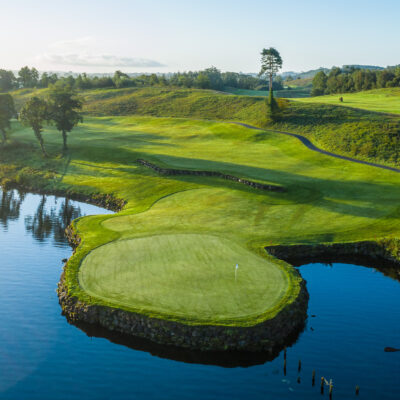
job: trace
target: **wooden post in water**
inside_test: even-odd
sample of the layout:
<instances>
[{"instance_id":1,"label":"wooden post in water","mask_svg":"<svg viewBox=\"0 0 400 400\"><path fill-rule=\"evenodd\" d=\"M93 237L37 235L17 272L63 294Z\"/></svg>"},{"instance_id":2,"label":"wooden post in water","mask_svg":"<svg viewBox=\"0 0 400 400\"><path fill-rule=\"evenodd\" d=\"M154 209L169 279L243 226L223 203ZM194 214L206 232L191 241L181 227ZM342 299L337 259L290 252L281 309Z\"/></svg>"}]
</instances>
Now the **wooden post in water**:
<instances>
[{"instance_id":1,"label":"wooden post in water","mask_svg":"<svg viewBox=\"0 0 400 400\"><path fill-rule=\"evenodd\" d=\"M287 369L286 371L287 362L285 358L284 363L284 373L285 377L286 375Z\"/></svg>"},{"instance_id":2,"label":"wooden post in water","mask_svg":"<svg viewBox=\"0 0 400 400\"><path fill-rule=\"evenodd\" d=\"M298 367L298 372L302 371L301 370L301 360L299 360Z\"/></svg>"},{"instance_id":3,"label":"wooden post in water","mask_svg":"<svg viewBox=\"0 0 400 400\"><path fill-rule=\"evenodd\" d=\"M287 358L287 351L285 346L284 351L284 360L288 359Z\"/></svg>"},{"instance_id":4,"label":"wooden post in water","mask_svg":"<svg viewBox=\"0 0 400 400\"><path fill-rule=\"evenodd\" d=\"M355 390L355 394L358 395L359 395L359 391L360 389L358 385L356 385Z\"/></svg>"},{"instance_id":5,"label":"wooden post in water","mask_svg":"<svg viewBox=\"0 0 400 400\"><path fill-rule=\"evenodd\" d=\"M329 396L330 400L332 399L333 385L332 381L330 381L329 388Z\"/></svg>"},{"instance_id":6,"label":"wooden post in water","mask_svg":"<svg viewBox=\"0 0 400 400\"><path fill-rule=\"evenodd\" d=\"M316 372L314 369L312 372L312 386L315 386L315 378Z\"/></svg>"},{"instance_id":7,"label":"wooden post in water","mask_svg":"<svg viewBox=\"0 0 400 400\"><path fill-rule=\"evenodd\" d=\"M321 394L325 393L324 392L324 377L321 377Z\"/></svg>"}]
</instances>

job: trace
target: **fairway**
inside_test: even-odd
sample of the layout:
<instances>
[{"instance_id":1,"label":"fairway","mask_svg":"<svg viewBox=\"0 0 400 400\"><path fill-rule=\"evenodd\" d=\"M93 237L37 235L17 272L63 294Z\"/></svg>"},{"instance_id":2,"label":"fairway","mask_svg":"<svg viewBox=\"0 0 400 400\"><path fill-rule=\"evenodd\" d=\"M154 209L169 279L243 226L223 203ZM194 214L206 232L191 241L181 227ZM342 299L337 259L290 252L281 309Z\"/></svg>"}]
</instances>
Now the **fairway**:
<instances>
[{"instance_id":1,"label":"fairway","mask_svg":"<svg viewBox=\"0 0 400 400\"><path fill-rule=\"evenodd\" d=\"M389 88L385 89L380 89L365 91L354 93L347 93L330 95L305 98L297 98L296 101L309 103L341 105L340 106L357 108L365 110L385 113L394 114L400 114L400 88ZM343 102L338 101L340 97L343 97Z\"/></svg>"},{"instance_id":2,"label":"fairway","mask_svg":"<svg viewBox=\"0 0 400 400\"><path fill-rule=\"evenodd\" d=\"M267 255L264 248L271 245L329 243L396 237L399 233L400 210L399 206L400 194L398 173L331 157L310 150L296 138L269 131L261 131L230 123L173 118L131 117L89 117L69 136L70 158L43 159L40 154L30 150L21 155L11 149L3 158L11 164L30 166L3 171L4 176L47 190L106 195L126 200L125 209L113 215L80 218L73 223L73 231L83 240L68 263L64 278L70 294L85 304L111 307L189 325L216 325L242 327L254 326L272 318L294 302L299 294L301 279L291 267ZM164 168L215 171L262 183L283 186L286 192L263 191L216 177L184 175L162 175L137 163L136 159L143 159ZM35 143L31 130L15 124L13 138L28 149ZM44 134L49 154L57 154L62 139L51 127ZM40 171L50 169L53 174L43 176ZM239 267L236 283L234 277L236 263Z\"/></svg>"},{"instance_id":3,"label":"fairway","mask_svg":"<svg viewBox=\"0 0 400 400\"><path fill-rule=\"evenodd\" d=\"M180 234L176 235L163 235L112 242L93 251L86 257L80 269L79 277L82 287L91 295L110 302L116 306L122 305L131 309L170 318L188 318L193 323L226 323L249 319L260 316L267 310L271 310L281 301L288 289L288 277L282 269L231 241L214 236L193 234ZM236 263L240 267L235 271Z\"/></svg>"}]
</instances>

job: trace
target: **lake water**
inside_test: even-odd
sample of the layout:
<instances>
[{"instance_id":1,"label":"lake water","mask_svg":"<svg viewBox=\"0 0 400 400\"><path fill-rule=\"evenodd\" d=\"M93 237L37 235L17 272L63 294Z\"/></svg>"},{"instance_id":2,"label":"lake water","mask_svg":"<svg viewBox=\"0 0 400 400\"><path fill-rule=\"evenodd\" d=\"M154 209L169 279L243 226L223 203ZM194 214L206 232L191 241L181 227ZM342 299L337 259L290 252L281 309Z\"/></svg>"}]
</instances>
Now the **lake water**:
<instances>
[{"instance_id":1,"label":"lake water","mask_svg":"<svg viewBox=\"0 0 400 400\"><path fill-rule=\"evenodd\" d=\"M397 384L400 371L400 352L384 352L385 346L400 348L400 282L370 268L346 264L312 264L299 267L310 293L309 317L305 331L300 334L297 342L287 350L287 372L284 376L282 353L271 362L261 354L250 356L245 354L213 355L181 351L151 344L145 340L131 339L116 335L105 338L106 332L70 325L62 315L55 290L62 270L62 260L72 254L63 232L65 225L78 216L108 212L90 205L54 197L29 194L23 195L15 191L4 192L0 191L0 399L86 399L300 399L320 399L320 377L324 376L334 383L333 399L354 399L355 384L360 386L359 399L398 399L400 390ZM312 369L316 369L316 386L312 386ZM302 368L298 373L298 362L301 358ZM328 397L327 386L323 397Z\"/></svg>"}]
</instances>

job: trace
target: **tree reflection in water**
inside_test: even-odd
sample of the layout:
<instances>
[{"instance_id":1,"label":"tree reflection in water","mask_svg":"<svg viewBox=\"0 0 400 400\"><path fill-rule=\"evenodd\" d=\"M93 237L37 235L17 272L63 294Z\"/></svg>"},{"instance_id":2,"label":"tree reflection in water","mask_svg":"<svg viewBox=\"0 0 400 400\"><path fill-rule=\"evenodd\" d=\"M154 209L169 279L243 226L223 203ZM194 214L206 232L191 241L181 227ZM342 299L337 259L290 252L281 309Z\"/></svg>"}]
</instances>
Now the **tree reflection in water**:
<instances>
[{"instance_id":1,"label":"tree reflection in water","mask_svg":"<svg viewBox=\"0 0 400 400\"><path fill-rule=\"evenodd\" d=\"M13 190L7 191L3 191L0 189L1 196L0 197L0 224L3 226L4 230L7 230L10 221L19 220L21 205L25 197L24 193Z\"/></svg>"},{"instance_id":2,"label":"tree reflection in water","mask_svg":"<svg viewBox=\"0 0 400 400\"><path fill-rule=\"evenodd\" d=\"M56 198L54 204L48 204L47 198L44 194L40 201L35 214L25 217L25 225L26 231L31 233L36 240L42 242L52 237L56 243L65 243L65 228L75 219L82 215L81 209L71 204L70 199L63 199L60 205L58 205L59 199Z\"/></svg>"}]
</instances>

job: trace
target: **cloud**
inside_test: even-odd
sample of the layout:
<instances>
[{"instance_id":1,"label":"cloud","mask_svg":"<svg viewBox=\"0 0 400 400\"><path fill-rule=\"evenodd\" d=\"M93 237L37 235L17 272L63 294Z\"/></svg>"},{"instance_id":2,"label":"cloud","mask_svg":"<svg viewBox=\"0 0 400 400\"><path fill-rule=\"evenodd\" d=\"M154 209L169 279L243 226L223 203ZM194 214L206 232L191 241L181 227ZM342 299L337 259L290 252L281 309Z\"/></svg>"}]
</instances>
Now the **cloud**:
<instances>
[{"instance_id":1,"label":"cloud","mask_svg":"<svg viewBox=\"0 0 400 400\"><path fill-rule=\"evenodd\" d=\"M85 36L87 37L82 37L80 38L67 40L59 41L55 42L50 45L51 48L64 49L69 48L86 47L90 46L95 43L95 38L91 36Z\"/></svg>"},{"instance_id":2,"label":"cloud","mask_svg":"<svg viewBox=\"0 0 400 400\"><path fill-rule=\"evenodd\" d=\"M56 54L49 53L38 56L38 61L48 63L53 65L91 67L132 67L136 68L155 67L164 67L164 65L159 62L154 60L131 57L122 57L104 54L100 55L94 55L82 53L80 54Z\"/></svg>"}]
</instances>

